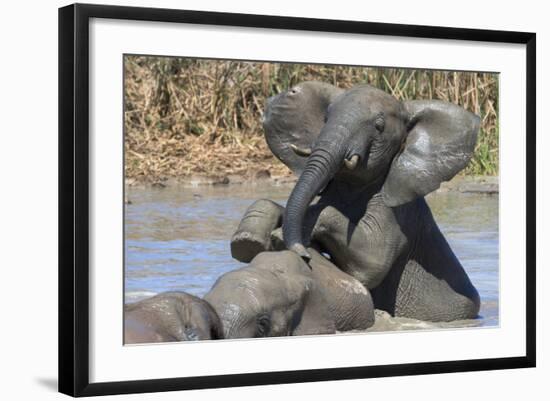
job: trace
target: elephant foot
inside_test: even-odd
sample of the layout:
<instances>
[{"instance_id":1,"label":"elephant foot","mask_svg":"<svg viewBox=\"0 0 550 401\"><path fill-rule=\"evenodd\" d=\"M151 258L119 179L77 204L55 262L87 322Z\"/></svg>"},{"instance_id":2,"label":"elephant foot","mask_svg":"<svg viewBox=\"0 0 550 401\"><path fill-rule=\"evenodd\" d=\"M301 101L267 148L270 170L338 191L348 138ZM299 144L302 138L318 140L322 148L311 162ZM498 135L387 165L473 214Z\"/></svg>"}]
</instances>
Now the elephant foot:
<instances>
[{"instance_id":1,"label":"elephant foot","mask_svg":"<svg viewBox=\"0 0 550 401\"><path fill-rule=\"evenodd\" d=\"M255 235L248 231L237 231L232 237L230 245L232 257L240 262L247 263L251 262L254 257L260 253L269 250L269 243L263 238Z\"/></svg>"},{"instance_id":2,"label":"elephant foot","mask_svg":"<svg viewBox=\"0 0 550 401\"><path fill-rule=\"evenodd\" d=\"M241 221L237 230L232 237L231 242L231 253L234 258L245 263L249 263L255 256L261 252L271 250L271 242L270 233L281 223L282 219L283 207L274 202L266 199L260 199L252 204L245 213Z\"/></svg>"}]
</instances>

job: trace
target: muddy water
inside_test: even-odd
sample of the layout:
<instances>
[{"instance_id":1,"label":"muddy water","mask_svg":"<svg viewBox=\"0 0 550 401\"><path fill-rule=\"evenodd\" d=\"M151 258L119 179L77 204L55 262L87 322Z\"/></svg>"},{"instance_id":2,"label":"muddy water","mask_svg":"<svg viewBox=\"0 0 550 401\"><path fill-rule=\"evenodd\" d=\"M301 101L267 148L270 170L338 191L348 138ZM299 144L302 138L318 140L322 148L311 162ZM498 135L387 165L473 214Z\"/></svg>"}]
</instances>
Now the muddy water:
<instances>
[{"instance_id":1,"label":"muddy water","mask_svg":"<svg viewBox=\"0 0 550 401\"><path fill-rule=\"evenodd\" d=\"M132 203L126 207L126 233L125 300L130 303L166 290L181 290L200 296L205 295L219 275L244 265L230 258L229 240L245 210L254 201L260 198L268 198L284 204L292 186L250 185L231 185L226 186L187 188L175 187L160 189L129 189L127 194ZM373 330L400 330L439 327L498 326L498 196L448 192L429 195L427 200L441 229L480 293L482 304L479 320L436 324L403 319L392 319L382 315Z\"/></svg>"}]
</instances>

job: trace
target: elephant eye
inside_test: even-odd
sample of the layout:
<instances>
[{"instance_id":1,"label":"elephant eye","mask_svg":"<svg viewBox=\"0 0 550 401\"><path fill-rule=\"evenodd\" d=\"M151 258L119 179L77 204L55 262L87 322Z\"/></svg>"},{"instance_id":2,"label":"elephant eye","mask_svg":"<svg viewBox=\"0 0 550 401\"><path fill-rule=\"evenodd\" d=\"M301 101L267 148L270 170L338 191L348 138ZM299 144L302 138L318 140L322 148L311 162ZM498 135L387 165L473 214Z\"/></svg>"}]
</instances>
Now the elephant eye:
<instances>
[{"instance_id":1,"label":"elephant eye","mask_svg":"<svg viewBox=\"0 0 550 401\"><path fill-rule=\"evenodd\" d=\"M302 89L298 86L294 87L289 90L289 94L291 95L295 95L299 93L301 90Z\"/></svg>"},{"instance_id":2,"label":"elephant eye","mask_svg":"<svg viewBox=\"0 0 550 401\"><path fill-rule=\"evenodd\" d=\"M384 115L381 113L376 117L375 122L375 128L380 132L384 131L385 123Z\"/></svg>"}]
</instances>

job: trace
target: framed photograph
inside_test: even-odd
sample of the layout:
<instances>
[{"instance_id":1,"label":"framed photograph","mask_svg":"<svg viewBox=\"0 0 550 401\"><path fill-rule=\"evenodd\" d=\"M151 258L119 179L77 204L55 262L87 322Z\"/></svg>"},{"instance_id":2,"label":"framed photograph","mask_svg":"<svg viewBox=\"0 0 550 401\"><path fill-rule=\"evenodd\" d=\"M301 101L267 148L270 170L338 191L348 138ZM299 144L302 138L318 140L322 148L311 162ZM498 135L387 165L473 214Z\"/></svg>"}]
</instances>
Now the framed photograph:
<instances>
[{"instance_id":1,"label":"framed photograph","mask_svg":"<svg viewBox=\"0 0 550 401\"><path fill-rule=\"evenodd\" d=\"M78 4L59 9L59 391L74 396L84 396L535 367L535 33L223 13Z\"/></svg>"}]
</instances>

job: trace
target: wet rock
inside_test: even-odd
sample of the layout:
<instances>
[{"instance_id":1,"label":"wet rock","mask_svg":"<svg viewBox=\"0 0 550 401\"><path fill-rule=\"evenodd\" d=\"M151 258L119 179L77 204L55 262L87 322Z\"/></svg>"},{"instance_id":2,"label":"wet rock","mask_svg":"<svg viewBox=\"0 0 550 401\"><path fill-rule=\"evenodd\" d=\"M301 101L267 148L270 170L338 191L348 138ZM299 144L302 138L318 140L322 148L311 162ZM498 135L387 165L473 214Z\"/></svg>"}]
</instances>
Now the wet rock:
<instances>
[{"instance_id":1,"label":"wet rock","mask_svg":"<svg viewBox=\"0 0 550 401\"><path fill-rule=\"evenodd\" d=\"M160 181L155 181L157 182L154 182L150 185L154 188L165 188L166 186L166 184L165 183Z\"/></svg>"},{"instance_id":2,"label":"wet rock","mask_svg":"<svg viewBox=\"0 0 550 401\"><path fill-rule=\"evenodd\" d=\"M271 174L270 174L269 170L265 169L264 170L260 170L256 172L255 177L255 179L260 180L268 179L271 178Z\"/></svg>"},{"instance_id":3,"label":"wet rock","mask_svg":"<svg viewBox=\"0 0 550 401\"><path fill-rule=\"evenodd\" d=\"M486 194L490 195L499 193L499 183L498 176L456 176L450 181L441 183L440 188L435 192L440 193L444 193L454 191L465 193Z\"/></svg>"},{"instance_id":4,"label":"wet rock","mask_svg":"<svg viewBox=\"0 0 550 401\"><path fill-rule=\"evenodd\" d=\"M215 186L220 185L227 185L231 182L230 181L228 176L225 176L221 178L216 180L211 184Z\"/></svg>"},{"instance_id":5,"label":"wet rock","mask_svg":"<svg viewBox=\"0 0 550 401\"><path fill-rule=\"evenodd\" d=\"M287 184L296 183L298 178L294 175L290 176L281 176L274 178L275 182L278 184Z\"/></svg>"},{"instance_id":6,"label":"wet rock","mask_svg":"<svg viewBox=\"0 0 550 401\"><path fill-rule=\"evenodd\" d=\"M470 183L461 184L458 189L460 193L465 193L492 194L499 194L499 189L498 184L493 183L475 182Z\"/></svg>"}]
</instances>

